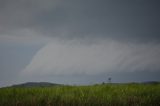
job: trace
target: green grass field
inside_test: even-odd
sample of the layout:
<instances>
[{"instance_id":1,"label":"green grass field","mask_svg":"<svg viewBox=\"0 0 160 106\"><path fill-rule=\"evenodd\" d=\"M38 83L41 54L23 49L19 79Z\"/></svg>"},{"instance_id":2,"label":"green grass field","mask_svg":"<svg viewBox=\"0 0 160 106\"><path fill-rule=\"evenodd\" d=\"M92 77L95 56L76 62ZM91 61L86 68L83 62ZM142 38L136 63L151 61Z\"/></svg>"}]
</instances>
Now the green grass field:
<instances>
[{"instance_id":1,"label":"green grass field","mask_svg":"<svg viewBox=\"0 0 160 106\"><path fill-rule=\"evenodd\" d=\"M104 85L84 86L66 86L46 87L25 88L11 88L13 87L7 88L1 88L0 91L0 106L160 106L160 84L153 85L145 84L106 84Z\"/></svg>"}]
</instances>

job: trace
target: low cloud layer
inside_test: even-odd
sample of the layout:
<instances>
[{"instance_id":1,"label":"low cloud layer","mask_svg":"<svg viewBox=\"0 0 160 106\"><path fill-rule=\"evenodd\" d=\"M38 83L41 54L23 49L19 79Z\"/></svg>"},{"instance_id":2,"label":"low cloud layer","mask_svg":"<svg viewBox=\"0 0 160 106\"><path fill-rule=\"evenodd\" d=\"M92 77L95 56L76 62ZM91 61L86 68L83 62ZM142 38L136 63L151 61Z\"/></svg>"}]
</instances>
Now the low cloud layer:
<instances>
[{"instance_id":1,"label":"low cloud layer","mask_svg":"<svg viewBox=\"0 0 160 106\"><path fill-rule=\"evenodd\" d=\"M23 70L22 75L39 75L73 75L94 75L101 74L109 72L120 72L141 71L159 71L160 69L160 44L153 43L143 44L126 43L113 40L104 40L88 43L87 44L84 42L79 40L67 41L60 41L56 40L48 44L38 51L33 58L27 67Z\"/></svg>"}]
</instances>

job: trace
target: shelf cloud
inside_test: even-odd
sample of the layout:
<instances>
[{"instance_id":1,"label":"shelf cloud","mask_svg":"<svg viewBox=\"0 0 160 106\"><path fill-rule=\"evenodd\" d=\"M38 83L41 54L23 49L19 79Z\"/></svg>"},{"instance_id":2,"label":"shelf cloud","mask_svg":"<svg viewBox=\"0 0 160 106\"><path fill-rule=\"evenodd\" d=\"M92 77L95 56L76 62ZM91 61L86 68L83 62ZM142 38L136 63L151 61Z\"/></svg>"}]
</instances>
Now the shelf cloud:
<instances>
[{"instance_id":1,"label":"shelf cloud","mask_svg":"<svg viewBox=\"0 0 160 106\"><path fill-rule=\"evenodd\" d=\"M160 44L151 43L147 44L137 44L121 42L113 40L104 40L93 42L89 44L86 44L85 42L77 40L73 40L69 42L63 41L52 41L54 42L48 44L38 51L35 55L31 61L23 71L22 74L27 75L80 75L92 75L101 74L109 72L114 72L147 71L159 71L160 69Z\"/></svg>"}]
</instances>

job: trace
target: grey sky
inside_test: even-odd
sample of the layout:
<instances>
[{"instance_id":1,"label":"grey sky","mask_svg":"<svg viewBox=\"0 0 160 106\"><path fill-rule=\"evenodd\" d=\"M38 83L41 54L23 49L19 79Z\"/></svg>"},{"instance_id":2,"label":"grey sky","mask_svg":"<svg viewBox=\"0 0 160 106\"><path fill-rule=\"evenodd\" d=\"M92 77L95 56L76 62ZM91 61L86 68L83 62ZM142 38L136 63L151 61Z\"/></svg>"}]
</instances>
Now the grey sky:
<instances>
[{"instance_id":1,"label":"grey sky","mask_svg":"<svg viewBox=\"0 0 160 106\"><path fill-rule=\"evenodd\" d=\"M1 0L0 3L0 74L0 86L15 83L29 81L41 81L46 81L64 83L86 83L90 83L105 81L103 80L111 74L116 78L115 82L135 81L135 78L131 79L127 78L123 80L125 73L132 76L131 73L136 77L139 72L141 76L137 77L137 81L148 80L160 80L156 75L160 75L160 66L159 68L160 54L160 3L158 0L84 0L18 0ZM85 77L86 81L82 80L82 76ZM59 63L51 64L58 61ZM25 71L23 70L29 70L32 72ZM63 76L63 78L57 77L58 76ZM38 69L42 66L41 70ZM60 58L56 57L60 55ZM120 73L122 74L115 74Z\"/></svg>"}]
</instances>

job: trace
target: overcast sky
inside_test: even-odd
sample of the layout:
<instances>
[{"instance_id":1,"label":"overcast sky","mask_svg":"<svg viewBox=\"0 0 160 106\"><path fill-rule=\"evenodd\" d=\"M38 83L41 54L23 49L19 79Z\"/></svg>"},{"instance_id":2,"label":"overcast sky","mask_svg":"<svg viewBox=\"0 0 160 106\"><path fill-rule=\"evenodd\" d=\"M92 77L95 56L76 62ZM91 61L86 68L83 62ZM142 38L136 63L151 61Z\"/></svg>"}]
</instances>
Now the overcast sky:
<instances>
[{"instance_id":1,"label":"overcast sky","mask_svg":"<svg viewBox=\"0 0 160 106\"><path fill-rule=\"evenodd\" d=\"M106 82L109 77L112 77L112 82L156 81L160 81L160 6L160 2L157 0L0 0L0 86L4 86L31 81L47 81L55 83L72 84L90 84Z\"/></svg>"}]
</instances>

